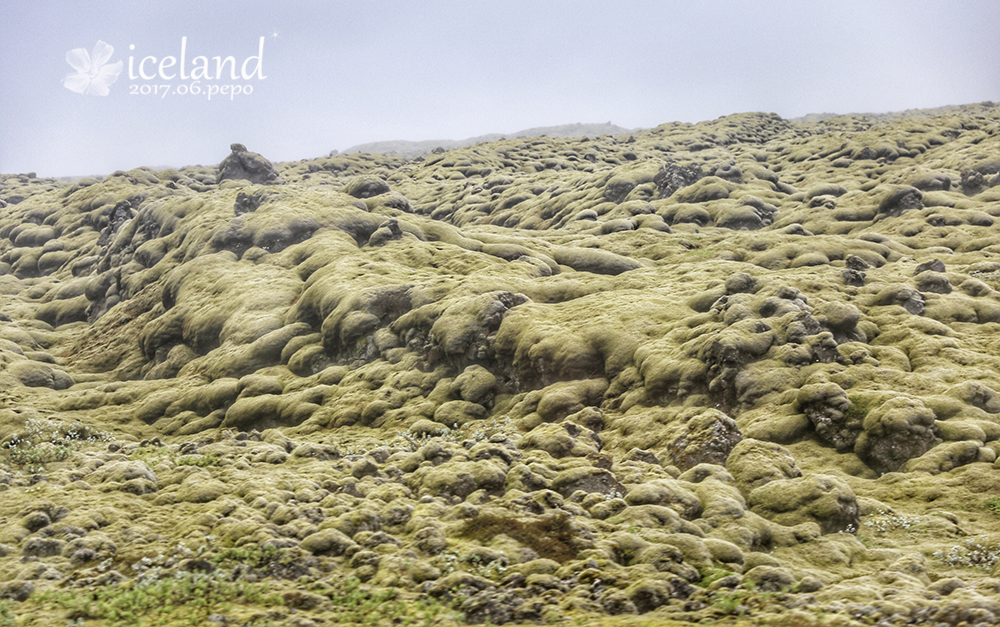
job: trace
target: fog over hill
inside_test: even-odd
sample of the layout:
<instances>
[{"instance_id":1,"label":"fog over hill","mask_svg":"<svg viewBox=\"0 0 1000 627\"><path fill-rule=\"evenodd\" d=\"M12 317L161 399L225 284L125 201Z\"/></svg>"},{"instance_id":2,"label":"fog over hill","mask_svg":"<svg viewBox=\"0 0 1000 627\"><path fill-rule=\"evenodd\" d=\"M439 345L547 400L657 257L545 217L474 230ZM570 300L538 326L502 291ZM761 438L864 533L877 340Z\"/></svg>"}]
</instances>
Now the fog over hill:
<instances>
[{"instance_id":1,"label":"fog over hill","mask_svg":"<svg viewBox=\"0 0 1000 627\"><path fill-rule=\"evenodd\" d=\"M492 142L507 138L514 139L544 136L564 138L571 137L596 137L604 135L616 136L630 133L637 129L627 129L608 122L604 124L567 124L555 126L532 128L505 135L499 134L490 134L459 140L434 140L412 141L401 140L372 142L353 146L344 150L343 154L358 153L390 154L394 153L410 157L427 154L438 148L448 150L488 142Z\"/></svg>"}]
</instances>

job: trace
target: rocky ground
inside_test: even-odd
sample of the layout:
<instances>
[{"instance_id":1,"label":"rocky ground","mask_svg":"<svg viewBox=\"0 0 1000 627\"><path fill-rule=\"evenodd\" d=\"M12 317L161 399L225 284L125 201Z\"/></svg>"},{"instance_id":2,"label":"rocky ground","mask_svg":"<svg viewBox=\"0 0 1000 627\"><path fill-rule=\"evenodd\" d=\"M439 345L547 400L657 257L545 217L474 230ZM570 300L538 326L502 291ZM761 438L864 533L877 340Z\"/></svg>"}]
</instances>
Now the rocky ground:
<instances>
[{"instance_id":1,"label":"rocky ground","mask_svg":"<svg viewBox=\"0 0 1000 627\"><path fill-rule=\"evenodd\" d=\"M510 139L410 158L355 153L275 165L237 144L220 166L120 172L71 184L25 175L0 176L0 625L283 625L539 623L598 625L995 625L1000 609L1000 107L988 103L905 115L837 117L791 122L769 114L739 114L695 125L676 123L622 137Z\"/></svg>"}]
</instances>

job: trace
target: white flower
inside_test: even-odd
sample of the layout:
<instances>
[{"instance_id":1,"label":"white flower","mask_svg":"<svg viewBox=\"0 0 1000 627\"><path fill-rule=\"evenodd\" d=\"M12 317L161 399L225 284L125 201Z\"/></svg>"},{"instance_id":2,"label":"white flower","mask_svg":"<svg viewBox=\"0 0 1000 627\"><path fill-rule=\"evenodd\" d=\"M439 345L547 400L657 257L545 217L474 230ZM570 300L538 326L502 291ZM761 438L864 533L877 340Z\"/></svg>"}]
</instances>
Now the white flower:
<instances>
[{"instance_id":1,"label":"white flower","mask_svg":"<svg viewBox=\"0 0 1000 627\"><path fill-rule=\"evenodd\" d=\"M66 57L68 62L78 72L67 75L64 81L64 86L68 89L77 93L90 95L107 96L109 92L108 86L115 82L123 67L122 61L106 65L114 51L113 47L102 41L98 41L95 46L92 55L82 48L74 49L68 52Z\"/></svg>"}]
</instances>

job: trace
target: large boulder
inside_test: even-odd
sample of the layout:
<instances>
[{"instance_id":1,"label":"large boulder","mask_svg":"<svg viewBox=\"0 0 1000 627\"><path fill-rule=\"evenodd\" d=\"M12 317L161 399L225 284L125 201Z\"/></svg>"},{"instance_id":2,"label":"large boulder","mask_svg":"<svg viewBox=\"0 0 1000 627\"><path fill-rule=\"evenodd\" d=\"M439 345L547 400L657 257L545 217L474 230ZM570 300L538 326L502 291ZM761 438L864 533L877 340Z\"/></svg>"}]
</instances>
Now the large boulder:
<instances>
[{"instance_id":1,"label":"large boulder","mask_svg":"<svg viewBox=\"0 0 1000 627\"><path fill-rule=\"evenodd\" d=\"M863 432L859 435L854 448L856 454L872 468L879 472L892 472L898 470L910 459L921 456L938 442L934 412L918 399L899 396L891 398L878 407L870 411L863 420Z\"/></svg>"},{"instance_id":2,"label":"large boulder","mask_svg":"<svg viewBox=\"0 0 1000 627\"><path fill-rule=\"evenodd\" d=\"M745 495L772 481L796 478L802 475L790 451L779 444L749 438L741 441L733 448L726 462L726 468L735 480L738 487Z\"/></svg>"},{"instance_id":3,"label":"large boulder","mask_svg":"<svg viewBox=\"0 0 1000 627\"><path fill-rule=\"evenodd\" d=\"M820 439L832 445L840 452L852 450L862 429L862 421L857 412L851 413L851 403L845 391L836 383L826 382L806 385L799 389L797 400L798 407L811 421Z\"/></svg>"},{"instance_id":4,"label":"large boulder","mask_svg":"<svg viewBox=\"0 0 1000 627\"><path fill-rule=\"evenodd\" d=\"M680 431L666 447L672 462L683 471L703 463L724 465L734 446L743 439L735 420L717 409L708 409L689 418Z\"/></svg>"},{"instance_id":5,"label":"large boulder","mask_svg":"<svg viewBox=\"0 0 1000 627\"><path fill-rule=\"evenodd\" d=\"M592 466L576 466L563 471L556 475L552 482L551 488L566 498L577 491L582 491L590 494L594 493L603 494L611 498L625 493L626 489L608 469Z\"/></svg>"},{"instance_id":6,"label":"large boulder","mask_svg":"<svg viewBox=\"0 0 1000 627\"><path fill-rule=\"evenodd\" d=\"M671 508L686 519L696 519L701 513L702 507L698 497L689 490L680 482L669 479L656 479L633 486L625 497L625 501L631 506L646 505L657 505Z\"/></svg>"},{"instance_id":7,"label":"large boulder","mask_svg":"<svg viewBox=\"0 0 1000 627\"><path fill-rule=\"evenodd\" d=\"M522 437L519 446L522 450L544 450L556 459L569 456L580 457L596 454L599 449L599 439L596 433L589 429L584 429L573 423L543 423Z\"/></svg>"},{"instance_id":8,"label":"large boulder","mask_svg":"<svg viewBox=\"0 0 1000 627\"><path fill-rule=\"evenodd\" d=\"M339 191L359 199L364 199L374 197L382 194L389 193L391 189L387 182L380 178L375 176L359 176L352 180Z\"/></svg>"},{"instance_id":9,"label":"large boulder","mask_svg":"<svg viewBox=\"0 0 1000 627\"><path fill-rule=\"evenodd\" d=\"M255 184L281 184L285 182L274 168L270 161L257 153L249 152L243 144L235 143L230 146L232 152L220 163L218 179L220 182L227 179L240 180L247 180Z\"/></svg>"},{"instance_id":10,"label":"large boulder","mask_svg":"<svg viewBox=\"0 0 1000 627\"><path fill-rule=\"evenodd\" d=\"M847 483L836 477L825 475L810 475L805 477L772 481L754 490L748 497L748 504L752 511L774 522L787 526L793 526L814 521L819 525L823 533L855 532L860 524L860 512L856 497Z\"/></svg>"},{"instance_id":11,"label":"large boulder","mask_svg":"<svg viewBox=\"0 0 1000 627\"><path fill-rule=\"evenodd\" d=\"M104 465L87 478L88 482L94 484L103 484L99 487L104 491L121 491L138 495L149 494L158 490L158 483L156 474L143 461L115 461Z\"/></svg>"},{"instance_id":12,"label":"large boulder","mask_svg":"<svg viewBox=\"0 0 1000 627\"><path fill-rule=\"evenodd\" d=\"M680 165L668 159L653 179L661 198L668 198L676 191L692 184L705 177L705 173L698 164L686 165Z\"/></svg>"},{"instance_id":13,"label":"large boulder","mask_svg":"<svg viewBox=\"0 0 1000 627\"><path fill-rule=\"evenodd\" d=\"M920 190L914 187L906 186L896 186L882 190L879 198L878 213L885 217L896 217L907 211L919 210L923 208L923 195Z\"/></svg>"}]
</instances>

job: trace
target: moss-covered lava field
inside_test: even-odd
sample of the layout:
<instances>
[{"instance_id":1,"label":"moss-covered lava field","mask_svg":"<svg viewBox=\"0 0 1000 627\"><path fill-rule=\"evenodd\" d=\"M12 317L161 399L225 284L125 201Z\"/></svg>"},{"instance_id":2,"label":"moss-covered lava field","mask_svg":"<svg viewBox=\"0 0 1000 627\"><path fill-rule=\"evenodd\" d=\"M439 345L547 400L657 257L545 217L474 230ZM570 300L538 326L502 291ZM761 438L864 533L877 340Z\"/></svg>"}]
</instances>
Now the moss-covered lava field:
<instances>
[{"instance_id":1,"label":"moss-covered lava field","mask_svg":"<svg viewBox=\"0 0 1000 627\"><path fill-rule=\"evenodd\" d=\"M156 171L140 168L69 183L27 175L0 174L0 625L457 625L470 624L851 626L856 625L997 625L1000 614L1000 105L986 103L927 111L789 121L772 114L739 114L697 124L674 123L620 137L510 139L417 156L350 154L273 164L236 143L221 164Z\"/></svg>"}]
</instances>

